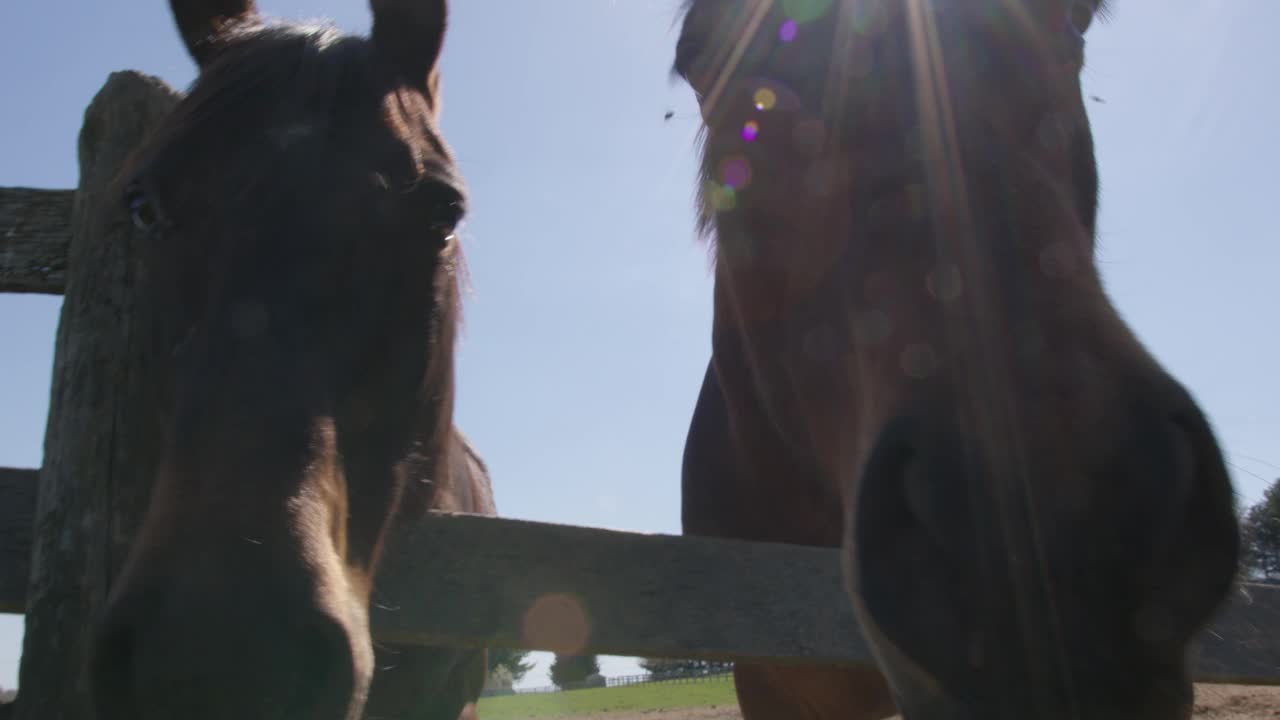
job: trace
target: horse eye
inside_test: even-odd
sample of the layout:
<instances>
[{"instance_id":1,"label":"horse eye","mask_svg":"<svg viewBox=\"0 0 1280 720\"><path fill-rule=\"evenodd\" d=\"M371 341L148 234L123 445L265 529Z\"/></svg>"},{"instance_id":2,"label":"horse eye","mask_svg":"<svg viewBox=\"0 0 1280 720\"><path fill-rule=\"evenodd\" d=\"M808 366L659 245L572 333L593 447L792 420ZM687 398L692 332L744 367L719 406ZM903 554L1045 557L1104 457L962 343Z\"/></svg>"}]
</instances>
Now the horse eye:
<instances>
[{"instance_id":1,"label":"horse eye","mask_svg":"<svg viewBox=\"0 0 1280 720\"><path fill-rule=\"evenodd\" d=\"M158 215L152 203L145 193L136 188L131 188L126 194L125 203L135 227L144 231L151 229L157 223Z\"/></svg>"},{"instance_id":2,"label":"horse eye","mask_svg":"<svg viewBox=\"0 0 1280 720\"><path fill-rule=\"evenodd\" d=\"M461 222L467 211L466 198L457 187L449 183L434 183L428 186L428 190L432 195L429 201L430 213L429 224L433 231L439 233L442 238L453 234L456 228Z\"/></svg>"},{"instance_id":3,"label":"horse eye","mask_svg":"<svg viewBox=\"0 0 1280 720\"><path fill-rule=\"evenodd\" d=\"M447 236L453 234L465 215L465 205L459 201L455 203L450 203L444 207L439 209L433 223L433 228Z\"/></svg>"},{"instance_id":4,"label":"horse eye","mask_svg":"<svg viewBox=\"0 0 1280 720\"><path fill-rule=\"evenodd\" d=\"M1081 39L1089 27L1097 11L1097 3L1093 0L1073 0L1067 15L1067 24L1070 31Z\"/></svg>"}]
</instances>

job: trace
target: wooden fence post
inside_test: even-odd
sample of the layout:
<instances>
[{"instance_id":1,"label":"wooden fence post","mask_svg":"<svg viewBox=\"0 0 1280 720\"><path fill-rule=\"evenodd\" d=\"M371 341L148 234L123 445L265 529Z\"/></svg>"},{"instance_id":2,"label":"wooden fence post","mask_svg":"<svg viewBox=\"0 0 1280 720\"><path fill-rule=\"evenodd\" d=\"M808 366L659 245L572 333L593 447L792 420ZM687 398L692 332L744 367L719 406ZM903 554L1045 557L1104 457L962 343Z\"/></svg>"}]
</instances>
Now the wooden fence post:
<instances>
[{"instance_id":1,"label":"wooden fence post","mask_svg":"<svg viewBox=\"0 0 1280 720\"><path fill-rule=\"evenodd\" d=\"M80 178L73 208L65 294L56 342L50 403L34 528L16 720L87 720L90 716L84 667L89 631L143 510L155 455L146 428L152 425L142 398L146 380L139 368L140 348L130 332L137 307L132 288L139 269L131 223L113 181L127 157L180 97L160 80L132 72L113 72L86 110L78 147Z\"/></svg>"}]
</instances>

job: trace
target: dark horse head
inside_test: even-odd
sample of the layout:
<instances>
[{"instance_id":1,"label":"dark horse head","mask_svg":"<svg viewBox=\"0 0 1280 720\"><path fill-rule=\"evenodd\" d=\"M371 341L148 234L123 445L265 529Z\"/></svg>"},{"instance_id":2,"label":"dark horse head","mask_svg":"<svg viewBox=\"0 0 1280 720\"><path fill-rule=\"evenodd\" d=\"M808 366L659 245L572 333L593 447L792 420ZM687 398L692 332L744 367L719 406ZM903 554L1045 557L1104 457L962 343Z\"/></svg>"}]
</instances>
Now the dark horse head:
<instances>
[{"instance_id":1,"label":"dark horse head","mask_svg":"<svg viewBox=\"0 0 1280 720\"><path fill-rule=\"evenodd\" d=\"M178 28L201 73L190 92L136 157L123 200L144 237L146 316L140 336L150 343L163 446L148 510L96 636L92 669L95 703L102 718L350 720L362 713L374 668L367 610L381 544L409 486L436 478L451 432L454 333L459 300L455 272L460 253L454 231L464 212L464 190L439 131L437 64L445 34L445 0L374 0L372 37L347 37L327 28L264 22L250 0L172 0Z\"/></svg>"},{"instance_id":2,"label":"dark horse head","mask_svg":"<svg viewBox=\"0 0 1280 720\"><path fill-rule=\"evenodd\" d=\"M1232 488L1210 426L1188 392L1147 353L1105 294L1094 257L1098 178L1080 80L1087 31L1102 9L1094 0L689 0L675 66L697 91L706 125L702 197L717 246L713 368L744 477L760 467L776 469L772 487L757 481L748 500L721 495L715 503L743 506L740 533L769 534L765 526L831 527L843 549L852 604L900 709L908 720L956 718L1155 720L1188 716L1191 698L1185 651L1230 588L1239 551Z\"/></svg>"}]
</instances>

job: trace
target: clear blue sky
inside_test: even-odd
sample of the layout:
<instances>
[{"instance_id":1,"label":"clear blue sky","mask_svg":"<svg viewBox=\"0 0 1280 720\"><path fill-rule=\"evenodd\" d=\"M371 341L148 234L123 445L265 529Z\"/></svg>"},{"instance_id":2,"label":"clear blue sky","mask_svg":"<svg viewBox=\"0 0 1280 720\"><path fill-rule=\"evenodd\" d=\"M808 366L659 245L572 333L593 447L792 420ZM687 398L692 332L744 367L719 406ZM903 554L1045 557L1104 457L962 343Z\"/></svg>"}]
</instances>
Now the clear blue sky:
<instances>
[{"instance_id":1,"label":"clear blue sky","mask_svg":"<svg viewBox=\"0 0 1280 720\"><path fill-rule=\"evenodd\" d=\"M679 532L679 465L684 434L709 350L710 292L707 257L691 230L696 108L690 91L668 81L678 0L469 0L456 3L444 60L444 128L472 191L473 211L463 233L475 292L468 302L460 359L459 420L492 466L500 512L506 516L643 531ZM1280 156L1280 95L1275 89L1274 29L1280 26L1280 1L1118 0L1114 19L1090 32L1086 91L1106 100L1090 104L1103 185L1100 260L1110 292L1139 335L1205 406L1226 448L1242 499L1256 501L1266 481L1280 476L1280 338L1275 331L1280 258L1276 210ZM184 88L195 74L161 1L114 3L65 1L0 4L0 85L6 97L0 119L0 185L73 187L76 181L75 142L83 108L111 70L140 69ZM58 298L0 295L0 465L37 467L41 458ZM332 18L343 30L365 32L370 19L361 0L259 0L264 10L277 16ZM15 686L22 626L17 616L0 616L0 686ZM606 659L606 674L627 672L631 660ZM528 681L543 684L546 659Z\"/></svg>"}]
</instances>

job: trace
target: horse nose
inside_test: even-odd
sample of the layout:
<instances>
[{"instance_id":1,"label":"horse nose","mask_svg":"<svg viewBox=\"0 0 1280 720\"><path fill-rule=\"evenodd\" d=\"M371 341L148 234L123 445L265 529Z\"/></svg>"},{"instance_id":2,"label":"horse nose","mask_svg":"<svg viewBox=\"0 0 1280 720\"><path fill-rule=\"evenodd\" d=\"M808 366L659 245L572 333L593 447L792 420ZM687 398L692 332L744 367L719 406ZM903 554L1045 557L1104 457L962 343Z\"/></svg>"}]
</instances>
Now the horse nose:
<instances>
[{"instance_id":1,"label":"horse nose","mask_svg":"<svg viewBox=\"0 0 1280 720\"><path fill-rule=\"evenodd\" d=\"M1171 466L1178 479L1166 489L1171 499L1157 508L1166 515L1162 533L1155 534L1157 541L1148 579L1148 600L1139 629L1151 644L1181 643L1210 615L1235 579L1241 547L1234 492L1224 454L1204 413L1183 386L1171 378L1165 378L1161 420L1169 426L1178 450ZM1162 488L1156 476L1151 493L1158 498ZM1175 618L1184 622L1171 622Z\"/></svg>"},{"instance_id":2,"label":"horse nose","mask_svg":"<svg viewBox=\"0 0 1280 720\"><path fill-rule=\"evenodd\" d=\"M359 651L361 643L351 624L322 609L303 606L270 607L270 593L252 592L253 597L219 597L215 593L196 599L173 588L156 588L120 594L111 602L96 632L90 667L92 700L100 720L157 720L161 718L271 720L348 720L358 715L372 665L359 659L372 653Z\"/></svg>"},{"instance_id":3,"label":"horse nose","mask_svg":"<svg viewBox=\"0 0 1280 720\"><path fill-rule=\"evenodd\" d=\"M884 425L853 486L853 506L870 510L853 518L864 532L878 537L909 532L940 554L951 555L989 532L1000 554L1015 555L1017 548L1000 547L1006 543L1061 546L1062 556L1041 555L1040 561L1080 559L1080 543L1099 544L1109 561L1156 573L1184 574L1200 563L1217 568L1233 562L1236 551L1233 492L1223 453L1202 410L1181 384L1159 371L1130 379L1123 394L1105 398L1089 398L1049 408L1026 404L1014 418L996 418L986 409L968 412L980 421L963 424L937 420L953 412L900 415Z\"/></svg>"},{"instance_id":4,"label":"horse nose","mask_svg":"<svg viewBox=\"0 0 1280 720\"><path fill-rule=\"evenodd\" d=\"M984 422L956 423L953 407L899 417L884 426L852 488L845 562L858 616L904 696L945 706L986 708L999 691L989 679L1008 680L1002 702L1036 716L1043 698L1073 696L1086 707L1170 707L1170 717L1185 704L1184 650L1227 592L1236 572L1239 543L1232 488L1221 450L1203 413L1181 384L1159 372L1127 375L1115 395L1072 398L1050 408L1028 403L1015 409L1021 422L1008 422L991 409ZM1121 686L1114 680L1130 671L1160 679L1151 686Z\"/></svg>"},{"instance_id":5,"label":"horse nose","mask_svg":"<svg viewBox=\"0 0 1280 720\"><path fill-rule=\"evenodd\" d=\"M1094 458L1084 453L1076 466L1090 492L1090 502L1075 516L1098 518L1111 533L1100 535L1096 531L1088 535L1110 543L1107 559L1131 564L1130 577L1152 595L1175 592L1180 597L1200 596L1199 601L1179 608L1175 615L1201 615L1233 578L1239 546L1233 490L1224 455L1205 414L1184 386L1159 370L1148 377L1131 380L1128 393L1113 404L1117 419L1082 433L1083 438L1103 434L1113 437ZM1066 526L1059 535L1068 540L1080 540L1081 528ZM1068 503L1050 502L1047 510L1054 511Z\"/></svg>"}]
</instances>

